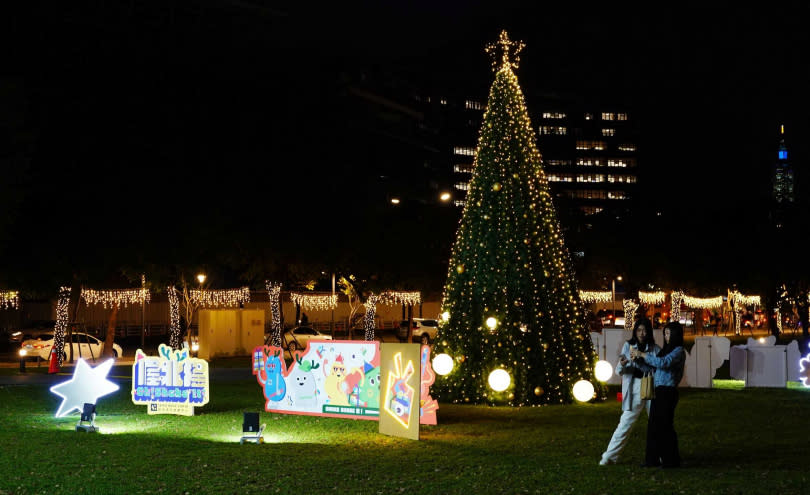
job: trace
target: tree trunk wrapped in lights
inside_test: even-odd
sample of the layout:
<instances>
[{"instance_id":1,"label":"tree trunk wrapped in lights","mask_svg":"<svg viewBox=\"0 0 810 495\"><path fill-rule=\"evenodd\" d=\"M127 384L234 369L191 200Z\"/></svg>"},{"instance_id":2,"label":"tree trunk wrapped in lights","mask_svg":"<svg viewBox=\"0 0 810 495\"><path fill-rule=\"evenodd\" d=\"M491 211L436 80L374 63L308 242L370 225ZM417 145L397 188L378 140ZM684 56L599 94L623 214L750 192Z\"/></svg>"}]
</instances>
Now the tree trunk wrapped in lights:
<instances>
[{"instance_id":1,"label":"tree trunk wrapped in lights","mask_svg":"<svg viewBox=\"0 0 810 495\"><path fill-rule=\"evenodd\" d=\"M573 384L583 379L592 381L592 369L597 357L593 349L567 251L563 240L522 93L512 68L517 66L517 54L524 45L509 40L504 31L499 41L486 47L488 52L501 50L495 66L496 74L481 127L473 174L452 254L442 304L442 317L435 353L448 353L454 360L454 370L433 384L442 400L462 403L484 403L520 405L571 402ZM487 385L490 374L499 367L507 372L512 382L503 392L496 392Z\"/></svg>"}]
</instances>

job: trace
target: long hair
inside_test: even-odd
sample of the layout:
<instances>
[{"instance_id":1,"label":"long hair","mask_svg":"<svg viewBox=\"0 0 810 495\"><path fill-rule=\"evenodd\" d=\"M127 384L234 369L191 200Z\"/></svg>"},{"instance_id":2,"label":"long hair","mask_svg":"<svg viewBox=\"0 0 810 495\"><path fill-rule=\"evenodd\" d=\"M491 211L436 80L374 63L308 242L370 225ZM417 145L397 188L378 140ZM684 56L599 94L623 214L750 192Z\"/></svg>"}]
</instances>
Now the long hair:
<instances>
[{"instance_id":1,"label":"long hair","mask_svg":"<svg viewBox=\"0 0 810 495\"><path fill-rule=\"evenodd\" d=\"M663 357L676 348L683 346L683 329L680 323L676 321L668 322L664 328L665 332L668 328L670 331L670 338L668 342L665 340L664 345L661 351L658 355L658 357Z\"/></svg>"},{"instance_id":2,"label":"long hair","mask_svg":"<svg viewBox=\"0 0 810 495\"><path fill-rule=\"evenodd\" d=\"M641 351L648 351L654 348L655 343L652 324L649 319L642 317L635 322L633 329L631 338L627 341L631 346L634 345L638 346ZM644 342L639 342L637 338L636 332L639 326L644 325L646 332L646 336Z\"/></svg>"}]
</instances>

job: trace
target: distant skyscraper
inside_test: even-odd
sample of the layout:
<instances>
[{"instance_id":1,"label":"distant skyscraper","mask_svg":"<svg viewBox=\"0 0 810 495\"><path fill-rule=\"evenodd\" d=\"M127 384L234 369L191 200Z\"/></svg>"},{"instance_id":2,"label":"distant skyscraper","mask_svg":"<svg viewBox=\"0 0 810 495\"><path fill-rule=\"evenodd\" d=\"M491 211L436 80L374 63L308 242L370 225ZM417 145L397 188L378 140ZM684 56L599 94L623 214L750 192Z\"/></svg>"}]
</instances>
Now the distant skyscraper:
<instances>
[{"instance_id":1,"label":"distant skyscraper","mask_svg":"<svg viewBox=\"0 0 810 495\"><path fill-rule=\"evenodd\" d=\"M778 151L778 159L774 166L772 178L773 186L773 199L778 203L792 203L795 201L794 188L794 172L788 161L788 153L784 136L784 124L780 128L780 141Z\"/></svg>"}]
</instances>

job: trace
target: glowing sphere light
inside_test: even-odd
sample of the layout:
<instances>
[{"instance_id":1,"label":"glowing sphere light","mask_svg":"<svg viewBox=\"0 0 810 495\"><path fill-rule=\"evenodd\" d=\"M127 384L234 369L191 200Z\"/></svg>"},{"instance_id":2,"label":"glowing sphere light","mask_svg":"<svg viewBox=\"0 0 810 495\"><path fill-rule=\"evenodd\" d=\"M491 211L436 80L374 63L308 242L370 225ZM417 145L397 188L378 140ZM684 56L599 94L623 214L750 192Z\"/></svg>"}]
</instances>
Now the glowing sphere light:
<instances>
[{"instance_id":1,"label":"glowing sphere light","mask_svg":"<svg viewBox=\"0 0 810 495\"><path fill-rule=\"evenodd\" d=\"M452 357L445 353L443 353L435 356L432 362L432 366L434 371L438 374L443 376L449 374L452 370L454 365Z\"/></svg>"},{"instance_id":2,"label":"glowing sphere light","mask_svg":"<svg viewBox=\"0 0 810 495\"><path fill-rule=\"evenodd\" d=\"M486 326L491 330L495 330L496 326L497 328L498 323L497 319L493 317L490 317L486 319Z\"/></svg>"},{"instance_id":3,"label":"glowing sphere light","mask_svg":"<svg viewBox=\"0 0 810 495\"><path fill-rule=\"evenodd\" d=\"M501 392L507 389L511 382L511 378L507 371L503 369L496 369L489 374L488 381L489 385L493 390L497 392Z\"/></svg>"},{"instance_id":4,"label":"glowing sphere light","mask_svg":"<svg viewBox=\"0 0 810 495\"><path fill-rule=\"evenodd\" d=\"M611 377L613 373L613 368L609 362L604 360L599 360L596 364L594 370L595 375L597 380L604 382L608 381Z\"/></svg>"},{"instance_id":5,"label":"glowing sphere light","mask_svg":"<svg viewBox=\"0 0 810 495\"><path fill-rule=\"evenodd\" d=\"M585 380L580 380L574 384L573 389L573 394L576 400L582 402L586 402L590 401L593 397L595 391L593 385L589 381Z\"/></svg>"}]
</instances>

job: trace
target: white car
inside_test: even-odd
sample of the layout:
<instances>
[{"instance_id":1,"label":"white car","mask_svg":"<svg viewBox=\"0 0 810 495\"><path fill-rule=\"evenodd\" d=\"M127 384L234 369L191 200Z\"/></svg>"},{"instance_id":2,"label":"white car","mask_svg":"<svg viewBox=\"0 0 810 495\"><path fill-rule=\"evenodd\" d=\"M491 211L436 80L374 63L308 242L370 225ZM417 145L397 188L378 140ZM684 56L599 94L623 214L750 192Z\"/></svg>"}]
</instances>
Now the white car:
<instances>
[{"instance_id":1,"label":"white car","mask_svg":"<svg viewBox=\"0 0 810 495\"><path fill-rule=\"evenodd\" d=\"M104 342L89 334L73 332L72 336L73 356L74 361L79 358L91 359L100 357L104 346ZM54 343L54 337L53 333L44 333L39 335L36 339L30 339L22 342L21 348L27 351L29 356L38 356L45 361L49 360L51 349ZM113 357L119 357L124 354L120 345L113 343ZM66 342L63 351L63 361L69 358L69 349Z\"/></svg>"},{"instance_id":2,"label":"white car","mask_svg":"<svg viewBox=\"0 0 810 495\"><path fill-rule=\"evenodd\" d=\"M411 341L425 345L429 345L436 339L438 331L438 320L434 319L412 318ZM400 322L400 328L407 328L407 319Z\"/></svg>"},{"instance_id":3,"label":"white car","mask_svg":"<svg viewBox=\"0 0 810 495\"><path fill-rule=\"evenodd\" d=\"M331 335L322 333L312 328L303 326L299 326L284 333L282 337L283 345L289 351L301 350L305 349L309 340L332 340Z\"/></svg>"}]
</instances>

